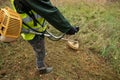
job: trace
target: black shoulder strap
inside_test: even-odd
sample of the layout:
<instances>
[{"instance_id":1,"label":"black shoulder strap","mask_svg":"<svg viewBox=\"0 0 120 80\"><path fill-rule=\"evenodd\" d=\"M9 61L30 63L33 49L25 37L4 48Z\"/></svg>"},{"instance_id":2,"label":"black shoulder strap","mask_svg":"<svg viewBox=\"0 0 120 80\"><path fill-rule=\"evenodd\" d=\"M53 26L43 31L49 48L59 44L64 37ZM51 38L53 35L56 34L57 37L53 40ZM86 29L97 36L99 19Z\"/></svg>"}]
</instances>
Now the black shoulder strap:
<instances>
[{"instance_id":1,"label":"black shoulder strap","mask_svg":"<svg viewBox=\"0 0 120 80\"><path fill-rule=\"evenodd\" d=\"M32 18L34 22L34 26L37 26L37 23L43 27L44 25L45 20L44 20L42 25L36 18L32 11L32 9L28 4L26 1L27 0L14 0L14 4L16 9L18 13L23 14L21 13L25 13ZM23 24L27 26L28 28L28 25L23 22Z\"/></svg>"}]
</instances>

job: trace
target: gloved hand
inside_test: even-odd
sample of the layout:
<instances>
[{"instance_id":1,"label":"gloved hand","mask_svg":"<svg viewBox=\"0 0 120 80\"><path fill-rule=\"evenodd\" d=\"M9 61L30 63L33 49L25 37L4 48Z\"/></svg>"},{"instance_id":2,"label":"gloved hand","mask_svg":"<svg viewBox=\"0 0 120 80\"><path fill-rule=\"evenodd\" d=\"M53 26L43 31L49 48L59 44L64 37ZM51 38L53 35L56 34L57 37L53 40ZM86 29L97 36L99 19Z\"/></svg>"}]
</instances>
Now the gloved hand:
<instances>
[{"instance_id":1,"label":"gloved hand","mask_svg":"<svg viewBox=\"0 0 120 80\"><path fill-rule=\"evenodd\" d=\"M79 27L73 27L65 34L69 35L73 35L79 31Z\"/></svg>"}]
</instances>

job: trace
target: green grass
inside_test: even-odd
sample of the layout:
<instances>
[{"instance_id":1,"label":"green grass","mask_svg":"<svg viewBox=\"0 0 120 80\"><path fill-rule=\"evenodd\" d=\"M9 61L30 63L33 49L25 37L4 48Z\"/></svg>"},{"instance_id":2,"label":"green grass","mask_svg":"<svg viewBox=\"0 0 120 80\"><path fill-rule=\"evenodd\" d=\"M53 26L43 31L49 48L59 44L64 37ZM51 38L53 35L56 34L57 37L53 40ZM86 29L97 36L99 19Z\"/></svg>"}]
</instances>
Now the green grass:
<instances>
[{"instance_id":1,"label":"green grass","mask_svg":"<svg viewBox=\"0 0 120 80\"><path fill-rule=\"evenodd\" d=\"M117 68L118 72L120 72L120 12L119 7L120 7L119 3L111 3L104 5L100 5L92 4L94 5L88 4L80 3L82 4L80 4L73 6L74 5L67 7L60 7L60 9L62 12L68 19L71 23L75 25L79 25L81 29L79 33L76 37L77 38L79 38L82 47L86 47L86 48L96 52L99 53L106 58L112 63L115 68Z\"/></svg>"}]
</instances>

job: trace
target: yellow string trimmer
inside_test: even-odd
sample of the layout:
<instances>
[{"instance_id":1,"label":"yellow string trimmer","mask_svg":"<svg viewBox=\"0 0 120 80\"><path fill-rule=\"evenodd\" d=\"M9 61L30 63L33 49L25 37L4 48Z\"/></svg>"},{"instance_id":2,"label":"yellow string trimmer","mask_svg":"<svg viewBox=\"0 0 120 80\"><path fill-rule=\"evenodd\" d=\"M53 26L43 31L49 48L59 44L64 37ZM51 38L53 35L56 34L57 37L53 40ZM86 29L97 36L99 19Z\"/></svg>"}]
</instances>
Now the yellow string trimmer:
<instances>
[{"instance_id":1,"label":"yellow string trimmer","mask_svg":"<svg viewBox=\"0 0 120 80\"><path fill-rule=\"evenodd\" d=\"M0 19L0 41L5 42L10 42L15 40L19 37L21 32L23 31L23 32L36 34L41 35L43 35L43 33L37 32L31 29L27 30L23 30L22 27L22 20L19 14L14 11L8 7L6 8L4 8L0 10L0 16L1 14ZM65 34L64 34L60 36L56 36L51 33L47 31L45 32L47 33L44 33L45 36L54 41L57 41L61 39L67 41L68 46L73 49L77 50L79 48L79 44L78 41L67 39L69 38L63 38Z\"/></svg>"},{"instance_id":2,"label":"yellow string trimmer","mask_svg":"<svg viewBox=\"0 0 120 80\"><path fill-rule=\"evenodd\" d=\"M19 14L14 11L8 7L1 9L0 12L0 41L6 42L10 42L17 39L19 37L22 27L22 20Z\"/></svg>"}]
</instances>

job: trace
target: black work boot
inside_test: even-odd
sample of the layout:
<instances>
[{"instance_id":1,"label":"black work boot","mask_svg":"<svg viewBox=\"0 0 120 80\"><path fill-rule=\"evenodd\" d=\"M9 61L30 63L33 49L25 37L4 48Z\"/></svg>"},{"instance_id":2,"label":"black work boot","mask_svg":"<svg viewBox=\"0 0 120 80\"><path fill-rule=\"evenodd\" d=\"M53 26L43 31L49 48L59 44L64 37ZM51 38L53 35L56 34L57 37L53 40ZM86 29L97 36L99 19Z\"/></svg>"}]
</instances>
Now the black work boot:
<instances>
[{"instance_id":1,"label":"black work boot","mask_svg":"<svg viewBox=\"0 0 120 80\"><path fill-rule=\"evenodd\" d=\"M45 74L49 73L54 69L51 67L46 67L48 68L44 67L42 68L38 68L39 75L40 74Z\"/></svg>"}]
</instances>

